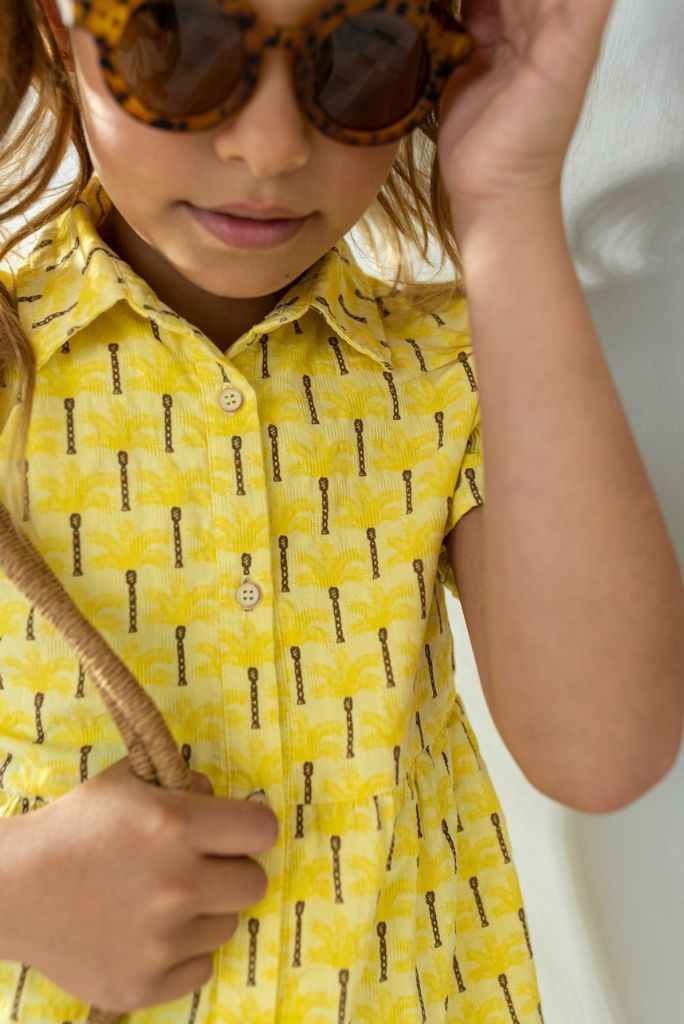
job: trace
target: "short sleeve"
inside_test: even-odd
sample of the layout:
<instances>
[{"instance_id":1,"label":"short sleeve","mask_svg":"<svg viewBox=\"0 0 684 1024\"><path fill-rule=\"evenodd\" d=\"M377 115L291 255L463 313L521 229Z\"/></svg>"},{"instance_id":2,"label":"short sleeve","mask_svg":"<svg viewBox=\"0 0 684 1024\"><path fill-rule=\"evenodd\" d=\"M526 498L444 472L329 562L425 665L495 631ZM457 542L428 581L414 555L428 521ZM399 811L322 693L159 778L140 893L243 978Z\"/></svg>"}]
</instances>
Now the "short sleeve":
<instances>
[{"instance_id":1,"label":"short sleeve","mask_svg":"<svg viewBox=\"0 0 684 1024\"><path fill-rule=\"evenodd\" d=\"M445 538L462 517L474 507L484 504L484 469L483 444L479 400L476 404L474 418L451 500L444 530ZM443 539L439 554L437 575L442 584L452 593L454 597L459 598L456 582L446 548L445 539Z\"/></svg>"}]
</instances>

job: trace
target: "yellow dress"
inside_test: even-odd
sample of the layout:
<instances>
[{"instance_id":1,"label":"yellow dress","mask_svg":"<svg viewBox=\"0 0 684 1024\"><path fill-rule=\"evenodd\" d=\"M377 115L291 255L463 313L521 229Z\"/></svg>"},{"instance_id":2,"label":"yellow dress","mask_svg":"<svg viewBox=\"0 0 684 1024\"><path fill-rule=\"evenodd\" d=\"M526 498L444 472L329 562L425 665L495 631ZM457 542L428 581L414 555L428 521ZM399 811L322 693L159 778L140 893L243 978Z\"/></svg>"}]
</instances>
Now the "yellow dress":
<instances>
[{"instance_id":1,"label":"yellow dress","mask_svg":"<svg viewBox=\"0 0 684 1024\"><path fill-rule=\"evenodd\" d=\"M537 1024L543 1019L529 934L507 824L461 698L444 588L457 595L443 540L462 515L483 502L483 456L475 362L464 298L446 294L426 311L361 270L343 238L300 278L265 318L223 352L204 333L169 308L96 232L111 202L95 174L75 206L43 228L15 274L3 272L37 359L37 385L24 483L23 529L81 608L159 706L190 767L210 776L217 796L245 798L262 788L282 827L277 845L256 857L269 876L263 901L242 913L235 935L215 953L213 978L194 994L126 1016L132 1024ZM0 816L31 813L127 755L125 746L94 684L56 630L0 572ZM0 1024L83 1024L89 1006L27 965L3 960L0 964ZM0 386L1 460L19 407L9 408L8 388Z\"/></svg>"}]
</instances>

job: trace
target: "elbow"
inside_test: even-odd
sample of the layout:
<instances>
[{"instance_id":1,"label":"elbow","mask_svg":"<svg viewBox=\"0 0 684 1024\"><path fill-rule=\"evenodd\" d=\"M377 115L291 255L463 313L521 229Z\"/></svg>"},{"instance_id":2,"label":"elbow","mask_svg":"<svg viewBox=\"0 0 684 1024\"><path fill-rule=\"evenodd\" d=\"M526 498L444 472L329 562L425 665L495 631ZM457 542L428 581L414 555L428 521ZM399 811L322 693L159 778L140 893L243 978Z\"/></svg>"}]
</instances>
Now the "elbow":
<instances>
[{"instance_id":1,"label":"elbow","mask_svg":"<svg viewBox=\"0 0 684 1024\"><path fill-rule=\"evenodd\" d=\"M586 807L584 813L605 814L623 810L648 794L669 776L678 759L681 748L682 729L681 724L678 730L678 741L674 749L663 741L662 737L656 746L640 757L635 756L630 763L630 771L625 771L623 778L608 791L604 789L600 800L588 796L583 802Z\"/></svg>"},{"instance_id":2,"label":"elbow","mask_svg":"<svg viewBox=\"0 0 684 1024\"><path fill-rule=\"evenodd\" d=\"M611 814L625 809L646 795L669 775L677 759L676 756L656 772L642 773L627 782L623 779L609 787L604 776L599 784L598 775L593 778L592 783L581 787L577 785L577 778L570 784L559 784L557 780L549 782L548 778L541 780L524 772L531 785L541 793L568 808L580 813L598 815Z\"/></svg>"},{"instance_id":3,"label":"elbow","mask_svg":"<svg viewBox=\"0 0 684 1024\"><path fill-rule=\"evenodd\" d=\"M521 736L519 714L511 725L511 716L502 716L499 705L494 705L495 721L500 735L516 763L532 786L544 795L573 810L589 814L609 814L626 808L650 792L670 774L678 759L681 748L683 723L680 707L665 712L649 724L642 715L612 736L608 727L596 726L591 736L582 719L573 734L568 723L565 734L557 726L525 717Z\"/></svg>"}]
</instances>

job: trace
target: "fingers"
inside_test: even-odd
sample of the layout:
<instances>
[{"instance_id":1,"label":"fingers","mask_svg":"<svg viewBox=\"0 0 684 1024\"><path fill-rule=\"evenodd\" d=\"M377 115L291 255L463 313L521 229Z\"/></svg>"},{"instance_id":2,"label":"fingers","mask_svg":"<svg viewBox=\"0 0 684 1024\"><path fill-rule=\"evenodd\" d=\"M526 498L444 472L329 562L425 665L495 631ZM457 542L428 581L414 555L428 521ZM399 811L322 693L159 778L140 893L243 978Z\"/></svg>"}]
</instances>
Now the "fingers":
<instances>
[{"instance_id":1,"label":"fingers","mask_svg":"<svg viewBox=\"0 0 684 1024\"><path fill-rule=\"evenodd\" d=\"M192 771L191 774L192 789L195 791L205 793L209 795L214 795L214 788L212 782L207 776L200 772Z\"/></svg>"}]
</instances>

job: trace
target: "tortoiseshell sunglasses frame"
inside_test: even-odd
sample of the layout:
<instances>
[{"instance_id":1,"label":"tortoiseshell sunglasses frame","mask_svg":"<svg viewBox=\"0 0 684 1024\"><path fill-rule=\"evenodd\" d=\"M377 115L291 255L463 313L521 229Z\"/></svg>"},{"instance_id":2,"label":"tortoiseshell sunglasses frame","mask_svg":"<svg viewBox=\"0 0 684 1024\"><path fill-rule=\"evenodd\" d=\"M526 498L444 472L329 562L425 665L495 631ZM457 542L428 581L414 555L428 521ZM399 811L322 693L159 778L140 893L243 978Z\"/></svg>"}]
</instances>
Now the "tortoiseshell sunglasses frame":
<instances>
[{"instance_id":1,"label":"tortoiseshell sunglasses frame","mask_svg":"<svg viewBox=\"0 0 684 1024\"><path fill-rule=\"evenodd\" d=\"M161 114L135 95L121 72L118 57L118 44L124 33L129 17L149 0L55 0L66 28L83 27L91 33L98 47L100 64L105 82L112 96L127 113L143 124L169 131L192 132L211 128L238 110L247 101L256 84L261 57L267 47L282 47L295 53L295 85L305 117L323 134L340 142L352 145L380 145L395 141L419 125L438 101L453 70L469 59L475 47L473 38L447 9L432 0L343 0L312 4L307 17L294 26L279 26L259 18L246 0L214 0L217 7L234 16L242 30L242 43L245 59L242 75L230 94L217 106L200 114L175 117ZM338 125L317 105L313 85L315 78L315 44L351 17L372 11L390 13L410 20L422 33L429 60L430 73L422 96L409 112L393 124L377 130L356 130Z\"/></svg>"}]
</instances>

